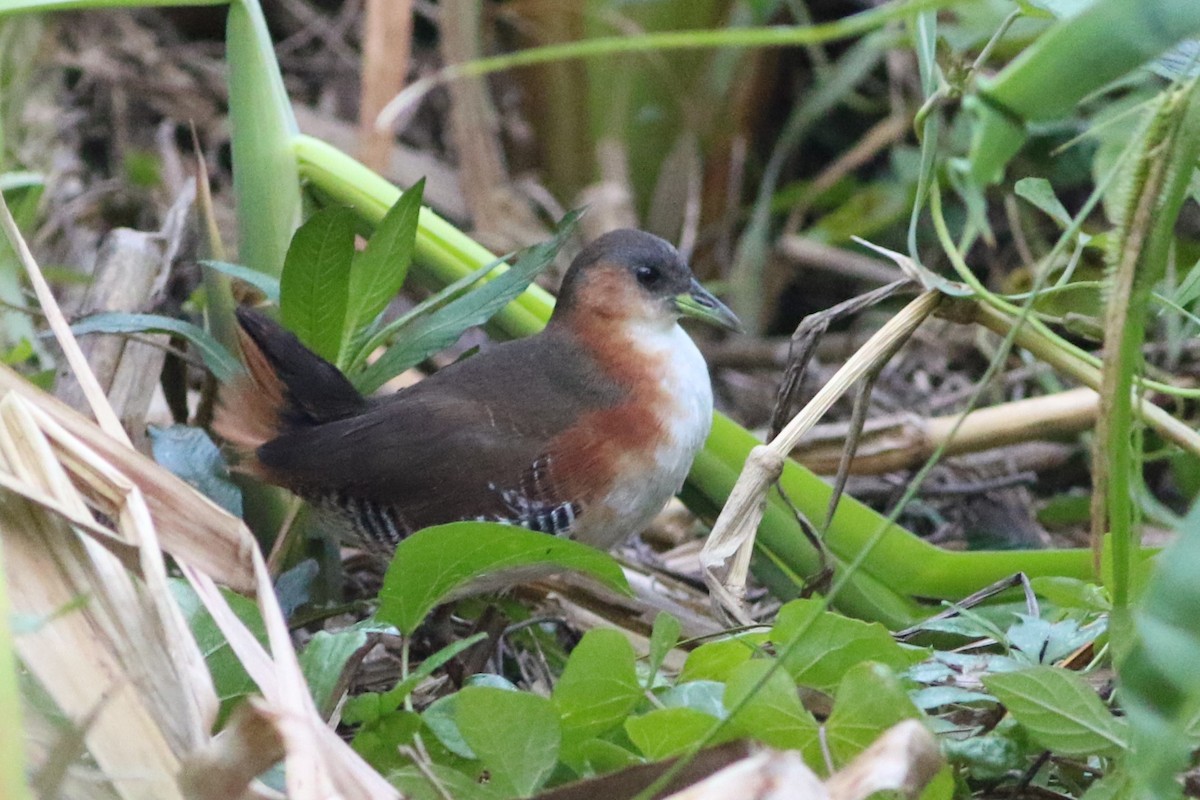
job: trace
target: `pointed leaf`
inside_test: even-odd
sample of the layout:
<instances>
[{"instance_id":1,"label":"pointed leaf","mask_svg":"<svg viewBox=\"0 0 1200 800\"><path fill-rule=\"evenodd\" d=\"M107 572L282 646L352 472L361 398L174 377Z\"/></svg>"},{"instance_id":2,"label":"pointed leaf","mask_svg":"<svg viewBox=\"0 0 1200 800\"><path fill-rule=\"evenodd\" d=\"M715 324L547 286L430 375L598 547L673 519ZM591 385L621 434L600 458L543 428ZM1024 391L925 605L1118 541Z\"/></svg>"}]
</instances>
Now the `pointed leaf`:
<instances>
[{"instance_id":1,"label":"pointed leaf","mask_svg":"<svg viewBox=\"0 0 1200 800\"><path fill-rule=\"evenodd\" d=\"M1046 666L1040 666L1029 670L984 676L983 685L1001 701L1039 744L1065 756L1087 756L1099 754L1117 754L1128 746L1127 722L1113 716L1096 694L1081 678L1067 670Z\"/></svg>"},{"instance_id":2,"label":"pointed leaf","mask_svg":"<svg viewBox=\"0 0 1200 800\"><path fill-rule=\"evenodd\" d=\"M456 697L455 717L461 734L490 774L491 784L510 794L528 797L545 782L557 763L561 737L558 714L551 702L543 697L529 693L474 686L461 690Z\"/></svg>"},{"instance_id":3,"label":"pointed leaf","mask_svg":"<svg viewBox=\"0 0 1200 800\"><path fill-rule=\"evenodd\" d=\"M70 327L77 336L95 333L127 334L132 333L164 333L182 336L197 348L206 366L219 381L228 381L241 370L240 364L228 350L202 328L185 321L160 315L117 312L107 312L89 316Z\"/></svg>"},{"instance_id":4,"label":"pointed leaf","mask_svg":"<svg viewBox=\"0 0 1200 800\"><path fill-rule=\"evenodd\" d=\"M347 309L337 363L344 364L349 361L351 345L361 333L387 306L403 286L411 262L424 185L423 179L403 193L379 223L363 251L355 257L351 266Z\"/></svg>"},{"instance_id":5,"label":"pointed leaf","mask_svg":"<svg viewBox=\"0 0 1200 800\"><path fill-rule=\"evenodd\" d=\"M826 737L835 766L842 766L869 746L886 730L902 720L922 717L895 675L886 665L866 661L849 669L838 687L833 711L826 722Z\"/></svg>"},{"instance_id":6,"label":"pointed leaf","mask_svg":"<svg viewBox=\"0 0 1200 800\"><path fill-rule=\"evenodd\" d=\"M732 715L729 726L741 735L753 738L776 748L800 750L811 764L819 765L819 726L811 713L802 706L794 683L775 659L756 659L744 663L734 670L726 684L724 704Z\"/></svg>"},{"instance_id":7,"label":"pointed leaf","mask_svg":"<svg viewBox=\"0 0 1200 800\"><path fill-rule=\"evenodd\" d=\"M295 233L286 256L280 284L280 308L283 325L294 333L312 350L327 360L336 361L347 309L351 261L354 254L354 216L347 208L329 208L316 213Z\"/></svg>"},{"instance_id":8,"label":"pointed leaf","mask_svg":"<svg viewBox=\"0 0 1200 800\"><path fill-rule=\"evenodd\" d=\"M654 710L641 716L628 718L625 723L625 729L630 739L647 759L660 760L679 754L706 737L719 720L707 714L688 707L679 707ZM723 735L711 743L715 744L733 738L734 734L726 729Z\"/></svg>"},{"instance_id":9,"label":"pointed leaf","mask_svg":"<svg viewBox=\"0 0 1200 800\"><path fill-rule=\"evenodd\" d=\"M473 585L500 586L510 582L514 571L524 575L536 571L546 574L570 570L587 573L615 590L628 593L628 586L620 567L608 554L577 542L498 523L482 522L460 522L423 529L399 543L385 577L376 618L397 626L402 632L411 634L434 606L469 592Z\"/></svg>"},{"instance_id":10,"label":"pointed leaf","mask_svg":"<svg viewBox=\"0 0 1200 800\"><path fill-rule=\"evenodd\" d=\"M201 260L199 263L202 267L216 271L244 282L259 290L271 302L278 303L280 296L280 282L278 277L252 269L243 265L213 260Z\"/></svg>"},{"instance_id":11,"label":"pointed leaf","mask_svg":"<svg viewBox=\"0 0 1200 800\"><path fill-rule=\"evenodd\" d=\"M924 650L902 646L895 641L884 627L877 623L868 623L825 611L822 602L815 600L797 600L788 603L780 611L770 637L777 647L791 676L799 684L828 691L838 684L851 666L864 661L876 661L898 670L922 661L926 654Z\"/></svg>"},{"instance_id":12,"label":"pointed leaf","mask_svg":"<svg viewBox=\"0 0 1200 800\"><path fill-rule=\"evenodd\" d=\"M357 388L367 395L396 375L453 343L469 328L482 324L524 292L537 275L549 266L567 238L575 228L580 212L572 212L563 219L552 239L525 250L513 266L462 297L458 298L427 316L417 320L402 334L401 339L355 380Z\"/></svg>"},{"instance_id":13,"label":"pointed leaf","mask_svg":"<svg viewBox=\"0 0 1200 800\"><path fill-rule=\"evenodd\" d=\"M634 650L625 636L615 630L595 629L587 632L571 654L561 677L554 688L552 699L560 715L564 744L568 746L596 737L618 727L643 697L642 690L637 678Z\"/></svg>"},{"instance_id":14,"label":"pointed leaf","mask_svg":"<svg viewBox=\"0 0 1200 800\"><path fill-rule=\"evenodd\" d=\"M670 651L678 642L681 631L681 624L675 617L666 612L660 612L655 619L650 640L648 659L649 672L648 681L653 682L655 674Z\"/></svg>"}]
</instances>

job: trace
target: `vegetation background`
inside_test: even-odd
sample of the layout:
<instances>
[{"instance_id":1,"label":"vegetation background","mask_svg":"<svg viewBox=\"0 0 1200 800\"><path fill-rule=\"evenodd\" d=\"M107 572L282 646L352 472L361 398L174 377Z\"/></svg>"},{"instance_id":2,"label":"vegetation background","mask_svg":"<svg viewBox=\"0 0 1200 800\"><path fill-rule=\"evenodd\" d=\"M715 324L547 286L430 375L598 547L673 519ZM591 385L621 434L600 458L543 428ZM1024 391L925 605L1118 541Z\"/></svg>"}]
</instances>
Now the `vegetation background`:
<instances>
[{"instance_id":1,"label":"vegetation background","mask_svg":"<svg viewBox=\"0 0 1200 800\"><path fill-rule=\"evenodd\" d=\"M1197 790L1200 520L1188 514L1200 482L1195 404L1199 286L1200 8L1191 0L812 0L380 0L190 3L0 0L0 183L6 244L0 251L0 478L0 795L7 797L409 796L422 797L646 797L684 787L734 762L739 791L756 792L751 775L788 775L787 788L853 798L880 788L928 796L1167 797ZM628 225L669 238L748 323L746 337L702 338L721 412L678 504L613 558L520 532L464 523L411 537L384 575L323 539L295 501L229 475L207 428L218 383L236 369L230 311L238 301L278 305L284 321L367 390L398 386L496 339L531 334L545 322L560 271L586 239ZM489 599L452 600L481 575L541 560L580 573ZM903 741L893 762L869 745L889 730Z\"/></svg>"}]
</instances>

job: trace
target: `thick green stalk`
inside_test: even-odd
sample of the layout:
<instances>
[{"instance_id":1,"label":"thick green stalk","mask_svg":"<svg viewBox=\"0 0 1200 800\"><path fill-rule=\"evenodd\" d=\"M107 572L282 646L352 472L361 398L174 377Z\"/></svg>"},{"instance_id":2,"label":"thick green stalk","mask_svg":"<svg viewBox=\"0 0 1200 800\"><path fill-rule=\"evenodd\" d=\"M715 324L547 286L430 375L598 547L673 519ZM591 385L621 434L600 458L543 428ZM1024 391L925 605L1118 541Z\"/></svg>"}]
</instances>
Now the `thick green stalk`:
<instances>
[{"instance_id":1,"label":"thick green stalk","mask_svg":"<svg viewBox=\"0 0 1200 800\"><path fill-rule=\"evenodd\" d=\"M1093 468L1095 486L1092 509L1094 545L1099 553L1100 538L1107 528L1112 550L1112 593L1114 608L1126 608L1131 596L1137 546L1134 498L1142 481L1136 470L1140 460L1133 448L1135 423L1133 396L1135 381L1141 367L1141 353L1152 290L1165 274L1177 218L1200 150L1200 105L1197 99L1199 81L1193 81L1188 87L1170 89L1137 143L1138 151L1128 186L1128 200L1111 252L1112 283L1105 320L1105 357L1102 368L1101 403Z\"/></svg>"},{"instance_id":2,"label":"thick green stalk","mask_svg":"<svg viewBox=\"0 0 1200 800\"><path fill-rule=\"evenodd\" d=\"M275 57L270 35L257 0L237 0L229 6L226 36L229 71L229 97L234 186L238 209L240 263L272 275L279 275L292 234L301 222L301 200L298 170L291 146L298 129Z\"/></svg>"}]
</instances>

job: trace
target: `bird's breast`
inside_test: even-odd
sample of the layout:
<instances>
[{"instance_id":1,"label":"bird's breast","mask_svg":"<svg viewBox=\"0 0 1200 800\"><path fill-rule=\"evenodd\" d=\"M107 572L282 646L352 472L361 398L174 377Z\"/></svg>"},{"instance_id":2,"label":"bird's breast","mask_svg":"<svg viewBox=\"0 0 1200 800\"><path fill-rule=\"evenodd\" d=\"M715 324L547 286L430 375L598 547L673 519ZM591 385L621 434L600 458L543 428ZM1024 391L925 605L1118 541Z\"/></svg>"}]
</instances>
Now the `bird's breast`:
<instances>
[{"instance_id":1,"label":"bird's breast","mask_svg":"<svg viewBox=\"0 0 1200 800\"><path fill-rule=\"evenodd\" d=\"M595 546L607 548L644 527L682 486L696 454L703 445L711 427L713 398L707 366L695 344L681 327L675 325L666 330L638 331L629 341L645 371L632 393L631 401L647 411L654 435L621 455L609 488L583 516L578 537Z\"/></svg>"}]
</instances>

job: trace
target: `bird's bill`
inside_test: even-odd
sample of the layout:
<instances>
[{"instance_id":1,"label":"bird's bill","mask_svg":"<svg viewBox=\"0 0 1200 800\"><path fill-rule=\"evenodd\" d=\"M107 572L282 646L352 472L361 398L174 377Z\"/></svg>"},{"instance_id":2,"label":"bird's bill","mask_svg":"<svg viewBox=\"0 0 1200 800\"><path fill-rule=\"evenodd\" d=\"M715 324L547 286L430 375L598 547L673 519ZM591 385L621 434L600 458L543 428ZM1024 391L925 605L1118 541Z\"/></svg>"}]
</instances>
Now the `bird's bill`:
<instances>
[{"instance_id":1,"label":"bird's bill","mask_svg":"<svg viewBox=\"0 0 1200 800\"><path fill-rule=\"evenodd\" d=\"M698 319L737 332L743 331L741 322L729 308L693 279L689 291L674 296L674 303L682 315Z\"/></svg>"}]
</instances>

